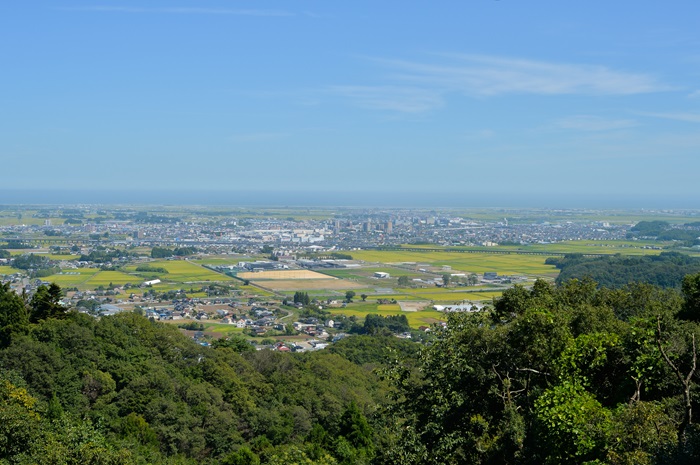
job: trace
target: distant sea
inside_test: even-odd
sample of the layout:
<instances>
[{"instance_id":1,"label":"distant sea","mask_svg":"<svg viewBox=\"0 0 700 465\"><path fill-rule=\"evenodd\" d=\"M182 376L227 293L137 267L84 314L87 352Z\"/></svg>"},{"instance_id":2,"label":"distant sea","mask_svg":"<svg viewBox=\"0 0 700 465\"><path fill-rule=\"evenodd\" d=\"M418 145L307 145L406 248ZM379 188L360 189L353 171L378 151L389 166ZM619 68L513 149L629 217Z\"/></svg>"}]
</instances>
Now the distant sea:
<instances>
[{"instance_id":1,"label":"distant sea","mask_svg":"<svg viewBox=\"0 0 700 465\"><path fill-rule=\"evenodd\" d=\"M530 208L584 208L607 209L700 209L700 196L669 196L602 194L509 193L480 192L458 193L399 191L366 191L348 192L326 191L301 191L247 190L236 191L220 190L104 190L0 189L0 204L17 205L103 204L108 205L132 204L141 205L178 205L288 207L383 207L416 208L445 207L460 208L499 207Z\"/></svg>"}]
</instances>

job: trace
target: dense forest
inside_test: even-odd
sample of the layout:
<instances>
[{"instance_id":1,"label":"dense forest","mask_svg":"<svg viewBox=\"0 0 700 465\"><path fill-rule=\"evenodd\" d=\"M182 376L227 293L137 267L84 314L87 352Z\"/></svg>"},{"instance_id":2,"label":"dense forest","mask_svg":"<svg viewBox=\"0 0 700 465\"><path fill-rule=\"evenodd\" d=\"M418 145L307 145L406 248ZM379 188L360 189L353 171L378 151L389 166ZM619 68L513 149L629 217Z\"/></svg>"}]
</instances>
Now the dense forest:
<instances>
[{"instance_id":1,"label":"dense forest","mask_svg":"<svg viewBox=\"0 0 700 465\"><path fill-rule=\"evenodd\" d=\"M545 263L554 265L561 271L556 281L559 285L571 279L591 278L601 286L612 288L619 288L633 282L652 284L664 288L680 288L683 277L690 274L700 273L700 259L676 252L664 252L657 255L635 256L624 256L619 254L596 257L586 257L581 254L568 254L563 257L548 258Z\"/></svg>"},{"instance_id":2,"label":"dense forest","mask_svg":"<svg viewBox=\"0 0 700 465\"><path fill-rule=\"evenodd\" d=\"M693 414L698 402L696 340L700 334L700 275L688 275L679 290L638 283L611 290L587 279L567 281L555 287L538 280L530 290L517 285L495 300L491 312L451 314L446 328L435 325L430 343L420 344L384 335L347 337L322 352L285 353L269 350L256 351L238 340L224 341L203 348L174 328L128 312L98 319L61 308L59 286L43 287L28 301L1 285L0 297L0 463L187 464L509 464L572 463L622 464L697 463L700 458L700 433Z\"/></svg>"},{"instance_id":3,"label":"dense forest","mask_svg":"<svg viewBox=\"0 0 700 465\"><path fill-rule=\"evenodd\" d=\"M641 221L631 228L627 238L649 238L664 241L675 241L680 242L684 245L690 247L700 244L700 222L695 222L678 225L672 225L665 221Z\"/></svg>"}]
</instances>

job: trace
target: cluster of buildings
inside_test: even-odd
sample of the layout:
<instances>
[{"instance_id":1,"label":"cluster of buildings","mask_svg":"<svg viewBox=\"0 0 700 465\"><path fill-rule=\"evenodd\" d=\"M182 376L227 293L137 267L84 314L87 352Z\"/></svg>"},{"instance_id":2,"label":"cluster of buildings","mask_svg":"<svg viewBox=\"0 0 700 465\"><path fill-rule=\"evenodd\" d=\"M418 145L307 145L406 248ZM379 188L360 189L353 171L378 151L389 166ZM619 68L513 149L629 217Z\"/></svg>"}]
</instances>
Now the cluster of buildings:
<instances>
[{"instance_id":1,"label":"cluster of buildings","mask_svg":"<svg viewBox=\"0 0 700 465\"><path fill-rule=\"evenodd\" d=\"M284 218L261 214L250 217L237 217L235 211L230 215L208 215L204 212L154 212L146 214L137 210L84 207L84 212L75 219L76 211L72 209L64 223L46 220L42 224L5 226L0 227L0 234L7 239L41 246L46 244L79 253L96 244L147 246L192 247L211 253L242 252L259 252L265 245L272 246L281 255L324 250L339 251L360 248L416 243L446 246L467 245L529 244L579 240L612 240L625 238L632 226L598 221L567 220L553 221L544 220L526 221L516 218L487 221L453 215L449 212L412 210L354 209L339 210L331 219L306 219ZM67 217L59 207L53 210L42 212L42 217L51 215Z\"/></svg>"}]
</instances>

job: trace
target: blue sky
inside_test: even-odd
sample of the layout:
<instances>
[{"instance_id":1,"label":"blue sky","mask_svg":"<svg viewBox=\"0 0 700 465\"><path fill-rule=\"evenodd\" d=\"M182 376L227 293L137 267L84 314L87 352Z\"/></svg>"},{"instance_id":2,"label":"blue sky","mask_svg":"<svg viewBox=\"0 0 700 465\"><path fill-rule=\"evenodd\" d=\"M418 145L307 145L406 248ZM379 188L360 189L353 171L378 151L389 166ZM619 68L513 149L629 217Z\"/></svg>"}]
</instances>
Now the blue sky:
<instances>
[{"instance_id":1,"label":"blue sky","mask_svg":"<svg viewBox=\"0 0 700 465\"><path fill-rule=\"evenodd\" d=\"M637 199L638 207L653 199L696 201L700 196L700 2L687 0L670 3L629 1L381 1L226 1L26 0L0 4L0 157L3 189L220 191L293 193L318 191L322 197L363 194L450 197L463 206L484 206L490 194L504 204L526 198L541 206L558 199Z\"/></svg>"}]
</instances>

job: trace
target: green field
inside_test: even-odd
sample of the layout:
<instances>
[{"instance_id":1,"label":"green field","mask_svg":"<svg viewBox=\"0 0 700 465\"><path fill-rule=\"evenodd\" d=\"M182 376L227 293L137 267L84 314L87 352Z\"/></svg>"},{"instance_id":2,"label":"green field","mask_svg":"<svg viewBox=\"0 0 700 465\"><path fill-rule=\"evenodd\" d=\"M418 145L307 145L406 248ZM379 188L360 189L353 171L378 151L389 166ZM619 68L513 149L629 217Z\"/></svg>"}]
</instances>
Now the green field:
<instances>
[{"instance_id":1,"label":"green field","mask_svg":"<svg viewBox=\"0 0 700 465\"><path fill-rule=\"evenodd\" d=\"M347 279L360 279L373 278L373 274L376 272L382 272L389 273L392 278L397 278L401 276L416 277L422 276L420 272L415 272L410 270L389 266L383 267L367 267L343 269L323 270L321 273L340 278ZM377 281L375 277L375 281L380 285L382 281Z\"/></svg>"},{"instance_id":2,"label":"green field","mask_svg":"<svg viewBox=\"0 0 700 465\"><path fill-rule=\"evenodd\" d=\"M0 266L0 275L10 275L18 272L22 270L18 270L9 266Z\"/></svg>"},{"instance_id":3,"label":"green field","mask_svg":"<svg viewBox=\"0 0 700 465\"><path fill-rule=\"evenodd\" d=\"M44 225L46 218L35 218L24 216L20 219L16 217L6 217L0 217L0 226L7 226L26 225L39 226ZM50 218L53 225L62 225L66 219L60 218Z\"/></svg>"},{"instance_id":4,"label":"green field","mask_svg":"<svg viewBox=\"0 0 700 465\"><path fill-rule=\"evenodd\" d=\"M43 279L49 282L54 282L62 287L76 287L82 290L87 289L92 289L102 286L107 287L110 283L119 286L130 283L138 287L146 278L150 279L155 275L164 282L154 287L157 291L175 290L191 286L187 284L193 284L203 282L232 282L232 278L212 271L195 264L184 261L160 261L149 263L155 267L162 267L167 269L170 273L162 274L149 272L145 273L135 273L136 265L125 267L124 271L104 271L94 268L65 269L62 273L49 276ZM263 291L254 290L256 294L263 294ZM133 292L140 293L136 288Z\"/></svg>"},{"instance_id":5,"label":"green field","mask_svg":"<svg viewBox=\"0 0 700 465\"><path fill-rule=\"evenodd\" d=\"M416 263L415 268L420 268L419 264L427 264L435 266L447 265L452 267L452 271L459 271L471 273L496 272L502 275L528 275L538 277L546 277L553 278L558 275L558 270L553 266L543 264L547 256L515 254L469 253L447 252L387 251L365 250L363 251L353 251L353 258L369 262L388 263L404 263L409 262Z\"/></svg>"},{"instance_id":6,"label":"green field","mask_svg":"<svg viewBox=\"0 0 700 465\"><path fill-rule=\"evenodd\" d=\"M63 261L74 261L79 259L81 255L71 255L69 254L67 255L49 254L44 255L47 256L50 260Z\"/></svg>"},{"instance_id":7,"label":"green field","mask_svg":"<svg viewBox=\"0 0 700 465\"><path fill-rule=\"evenodd\" d=\"M495 297L500 297L502 293L497 291L489 292L459 292L438 291L434 292L418 292L414 294L419 300L430 300L436 303L457 303L465 300L470 301L490 301Z\"/></svg>"},{"instance_id":8,"label":"green field","mask_svg":"<svg viewBox=\"0 0 700 465\"><path fill-rule=\"evenodd\" d=\"M179 283L216 282L230 282L235 280L223 274L215 272L190 261L180 260L163 260L161 261L148 262L147 265L156 268L165 268L169 273L139 272L135 272L137 265L131 265L124 268L124 270L137 276L143 280L150 279L155 276L165 282Z\"/></svg>"},{"instance_id":9,"label":"green field","mask_svg":"<svg viewBox=\"0 0 700 465\"><path fill-rule=\"evenodd\" d=\"M229 324L215 323L204 323L204 331L209 332L218 333L226 335L237 334L243 334L243 328L237 328L236 325Z\"/></svg>"},{"instance_id":10,"label":"green field","mask_svg":"<svg viewBox=\"0 0 700 465\"><path fill-rule=\"evenodd\" d=\"M76 287L83 290L92 288L86 282L102 271L95 268L80 268L78 269L69 269L63 270L60 274L56 274L43 278L44 281L55 283L62 287Z\"/></svg>"},{"instance_id":11,"label":"green field","mask_svg":"<svg viewBox=\"0 0 700 465\"><path fill-rule=\"evenodd\" d=\"M661 220L671 223L685 223L698 220L697 218L673 212L652 211L598 210L561 210L539 209L491 208L472 208L468 209L451 209L451 214L465 218L481 221L502 221L504 217L512 224L530 224L539 222L582 221L603 221L615 224L632 224L641 221Z\"/></svg>"},{"instance_id":12,"label":"green field","mask_svg":"<svg viewBox=\"0 0 700 465\"><path fill-rule=\"evenodd\" d=\"M600 254L649 255L658 254L665 250L672 250L678 245L672 242L646 241L604 241L582 240L580 241L570 241L547 244L540 244L487 247L481 246L463 246L449 247L450 250L455 252L459 250L490 253L515 253L519 252L532 253L549 253L558 254L567 253ZM429 245L403 245L402 247L408 249L435 249L440 247Z\"/></svg>"},{"instance_id":13,"label":"green field","mask_svg":"<svg viewBox=\"0 0 700 465\"><path fill-rule=\"evenodd\" d=\"M63 270L61 273L42 278L45 281L55 283L62 287L76 287L81 290L94 289L100 286L107 287L111 283L118 286L128 283L137 284L139 279L128 274L117 271L104 271L94 268L81 268L79 269L71 269Z\"/></svg>"},{"instance_id":14,"label":"green field","mask_svg":"<svg viewBox=\"0 0 700 465\"><path fill-rule=\"evenodd\" d=\"M368 314L377 314L382 316L399 315L405 315L411 327L416 328L423 325L429 325L436 322L446 320L446 314L432 310L427 310L416 312L403 312L398 304L381 305L368 303L353 303L342 309L329 309L330 313L334 315L355 316L359 318L363 318Z\"/></svg>"},{"instance_id":15,"label":"green field","mask_svg":"<svg viewBox=\"0 0 700 465\"><path fill-rule=\"evenodd\" d=\"M224 256L210 256L202 258L192 259L190 261L200 265L219 266L223 266L236 265L240 262L254 261L254 259L248 256L244 255L228 255Z\"/></svg>"},{"instance_id":16,"label":"green field","mask_svg":"<svg viewBox=\"0 0 700 465\"><path fill-rule=\"evenodd\" d=\"M82 284L88 286L91 288L95 288L101 286L107 287L111 284L120 286L127 283L138 284L138 282L134 276L118 271L101 271L94 275Z\"/></svg>"}]
</instances>

